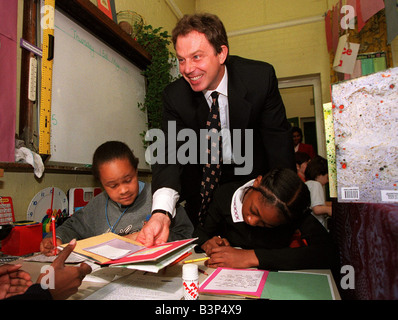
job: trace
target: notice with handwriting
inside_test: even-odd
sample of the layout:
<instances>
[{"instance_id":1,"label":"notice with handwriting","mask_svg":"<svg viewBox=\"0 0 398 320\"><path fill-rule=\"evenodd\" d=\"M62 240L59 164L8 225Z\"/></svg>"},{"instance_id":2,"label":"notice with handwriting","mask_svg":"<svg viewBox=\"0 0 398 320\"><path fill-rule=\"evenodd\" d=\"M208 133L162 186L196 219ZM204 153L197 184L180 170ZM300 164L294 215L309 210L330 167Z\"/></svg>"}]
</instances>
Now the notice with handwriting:
<instances>
[{"instance_id":1,"label":"notice with handwriting","mask_svg":"<svg viewBox=\"0 0 398 320\"><path fill-rule=\"evenodd\" d=\"M201 286L199 291L202 293L219 294L224 294L241 295L251 297L260 297L265 284L266 279L268 275L269 271L250 269L217 268Z\"/></svg>"}]
</instances>

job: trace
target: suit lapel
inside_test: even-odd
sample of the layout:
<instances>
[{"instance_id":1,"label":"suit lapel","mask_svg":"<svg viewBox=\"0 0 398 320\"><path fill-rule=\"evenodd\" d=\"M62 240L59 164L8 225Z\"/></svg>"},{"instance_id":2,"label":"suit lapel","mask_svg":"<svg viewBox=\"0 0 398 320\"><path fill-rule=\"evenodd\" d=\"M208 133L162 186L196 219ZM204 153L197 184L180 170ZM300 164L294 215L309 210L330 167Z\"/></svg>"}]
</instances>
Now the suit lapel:
<instances>
[{"instance_id":1,"label":"suit lapel","mask_svg":"<svg viewBox=\"0 0 398 320\"><path fill-rule=\"evenodd\" d=\"M196 112L197 125L197 129L203 129L206 127L206 123L209 111L209 105L208 105L204 96L202 92L197 92L199 93L194 93L195 95L194 94L195 105L197 105Z\"/></svg>"}]
</instances>

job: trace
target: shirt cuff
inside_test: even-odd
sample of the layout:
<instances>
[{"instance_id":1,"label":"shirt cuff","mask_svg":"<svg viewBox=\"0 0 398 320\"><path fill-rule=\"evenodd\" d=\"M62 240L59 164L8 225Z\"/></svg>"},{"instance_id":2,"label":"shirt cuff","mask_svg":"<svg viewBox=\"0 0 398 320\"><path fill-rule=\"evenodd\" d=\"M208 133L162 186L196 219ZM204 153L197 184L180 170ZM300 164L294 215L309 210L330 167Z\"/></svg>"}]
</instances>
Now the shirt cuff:
<instances>
[{"instance_id":1,"label":"shirt cuff","mask_svg":"<svg viewBox=\"0 0 398 320\"><path fill-rule=\"evenodd\" d=\"M152 208L152 212L157 209L164 210L170 212L173 218L175 217L176 211L176 205L179 198L179 196L178 192L170 188L159 188L153 195Z\"/></svg>"}]
</instances>

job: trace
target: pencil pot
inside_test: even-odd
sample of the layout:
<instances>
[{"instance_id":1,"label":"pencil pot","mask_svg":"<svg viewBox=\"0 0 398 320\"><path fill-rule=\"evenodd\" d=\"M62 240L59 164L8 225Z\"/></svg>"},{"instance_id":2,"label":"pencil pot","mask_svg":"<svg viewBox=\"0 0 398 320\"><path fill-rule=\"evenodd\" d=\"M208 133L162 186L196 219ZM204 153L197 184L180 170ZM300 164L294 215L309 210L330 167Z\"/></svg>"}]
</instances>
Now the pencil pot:
<instances>
[{"instance_id":1,"label":"pencil pot","mask_svg":"<svg viewBox=\"0 0 398 320\"><path fill-rule=\"evenodd\" d=\"M182 275L183 294L185 300L197 300L199 297L199 285L198 266L194 264L185 264L184 266L183 264Z\"/></svg>"}]
</instances>

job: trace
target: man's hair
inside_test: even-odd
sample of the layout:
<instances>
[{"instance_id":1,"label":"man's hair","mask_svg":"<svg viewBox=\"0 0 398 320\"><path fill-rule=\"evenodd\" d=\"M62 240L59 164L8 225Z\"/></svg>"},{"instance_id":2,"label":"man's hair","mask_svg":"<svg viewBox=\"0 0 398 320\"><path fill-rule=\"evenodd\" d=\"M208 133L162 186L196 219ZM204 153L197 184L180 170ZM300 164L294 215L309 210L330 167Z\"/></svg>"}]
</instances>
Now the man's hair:
<instances>
[{"instance_id":1,"label":"man's hair","mask_svg":"<svg viewBox=\"0 0 398 320\"><path fill-rule=\"evenodd\" d=\"M94 153L93 157L92 166L92 170L93 174L96 179L100 180L99 167L103 164L110 161L117 159L127 159L131 164L136 171L139 161L139 159L135 157L132 150L124 143L119 141L108 141L99 146Z\"/></svg>"},{"instance_id":2,"label":"man's hair","mask_svg":"<svg viewBox=\"0 0 398 320\"><path fill-rule=\"evenodd\" d=\"M202 14L184 15L175 27L172 32L172 41L175 48L178 36L184 36L193 31L196 31L204 34L217 53L220 53L222 50L222 46L225 45L229 49L228 39L225 28L221 20L215 15L207 13L200 13Z\"/></svg>"}]
</instances>

